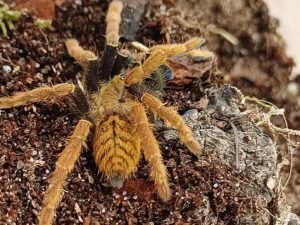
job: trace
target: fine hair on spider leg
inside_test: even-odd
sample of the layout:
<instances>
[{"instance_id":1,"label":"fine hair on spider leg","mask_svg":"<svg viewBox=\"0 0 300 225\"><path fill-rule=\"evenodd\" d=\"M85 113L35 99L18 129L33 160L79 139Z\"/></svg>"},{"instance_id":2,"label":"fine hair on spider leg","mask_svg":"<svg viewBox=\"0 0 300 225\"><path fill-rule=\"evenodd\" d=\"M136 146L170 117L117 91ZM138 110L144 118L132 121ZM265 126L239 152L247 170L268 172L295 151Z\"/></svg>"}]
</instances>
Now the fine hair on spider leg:
<instances>
[{"instance_id":1,"label":"fine hair on spider leg","mask_svg":"<svg viewBox=\"0 0 300 225\"><path fill-rule=\"evenodd\" d=\"M122 1L115 0L111 2L110 6L109 4L108 12L106 18L106 20L107 24L105 38L106 36L106 43L109 45L117 47L118 46L119 38L119 31L121 20L121 13L123 8L123 4Z\"/></svg>"},{"instance_id":2,"label":"fine hair on spider leg","mask_svg":"<svg viewBox=\"0 0 300 225\"><path fill-rule=\"evenodd\" d=\"M150 55L143 64L134 68L127 73L125 78L124 81L127 87L128 86L132 84L139 83L141 82L152 74L152 72L156 70L157 68L163 64L165 64L168 58L174 56L185 53L192 50L192 49L197 48L203 44L204 43L204 39L200 38L193 38L182 44L159 45L154 47L150 48Z\"/></svg>"},{"instance_id":3,"label":"fine hair on spider leg","mask_svg":"<svg viewBox=\"0 0 300 225\"><path fill-rule=\"evenodd\" d=\"M200 47L205 43L205 39L201 38L191 38L191 39L181 44L174 44L160 45L156 45L150 48L150 54L153 52L160 51L168 57L176 56L177 55L188 52L192 50Z\"/></svg>"},{"instance_id":4,"label":"fine hair on spider leg","mask_svg":"<svg viewBox=\"0 0 300 225\"><path fill-rule=\"evenodd\" d=\"M142 147L145 158L151 165L151 170L150 177L154 182L157 190L162 200L166 201L170 199L170 189L169 187L166 168L162 160L162 156L160 151L159 146L148 121L144 106L141 104L137 104L132 107L132 116L135 124L137 128L137 132L141 140Z\"/></svg>"},{"instance_id":5,"label":"fine hair on spider leg","mask_svg":"<svg viewBox=\"0 0 300 225\"><path fill-rule=\"evenodd\" d=\"M122 1L113 0L109 6L108 11L106 18L106 22L107 24L105 37L106 43L103 56L101 61L98 61L96 56L93 52L83 49L79 44L77 40L73 39L67 39L65 43L69 54L85 69L87 69L88 73L86 77L87 89L91 92L96 92L100 88L96 85L100 82L98 81L106 82L110 80L113 76L118 74L127 64L128 55L125 55L118 51L119 34L119 30L121 21L121 14L123 7Z\"/></svg>"},{"instance_id":6,"label":"fine hair on spider leg","mask_svg":"<svg viewBox=\"0 0 300 225\"><path fill-rule=\"evenodd\" d=\"M78 63L84 68L87 66L87 62L90 60L94 60L98 58L97 57L93 52L86 50L81 47L76 39L67 39L65 42L67 50L69 55L73 57L76 61Z\"/></svg>"},{"instance_id":7,"label":"fine hair on spider leg","mask_svg":"<svg viewBox=\"0 0 300 225\"><path fill-rule=\"evenodd\" d=\"M191 152L197 156L200 156L202 151L201 152L201 147L199 143L193 138L193 134L189 127L186 125L183 119L175 110L170 107L166 107L160 100L153 96L147 93L146 93L141 97L141 101L154 113L158 114L158 116L162 118L167 124L171 124L172 127L176 129L183 144L187 146L187 147Z\"/></svg>"},{"instance_id":8,"label":"fine hair on spider leg","mask_svg":"<svg viewBox=\"0 0 300 225\"><path fill-rule=\"evenodd\" d=\"M55 98L64 96L73 93L75 89L75 85L67 83L61 83L63 84L58 84L51 87L43 87L37 88L33 90L24 92L19 92L14 95L10 97L4 97L0 98L0 109L3 109L15 107L31 103L42 102L48 101Z\"/></svg>"},{"instance_id":9,"label":"fine hair on spider leg","mask_svg":"<svg viewBox=\"0 0 300 225\"><path fill-rule=\"evenodd\" d=\"M163 64L155 71L154 72L152 76L154 77L150 80L153 80L153 84L149 84L154 88L155 88L157 92L164 93L164 89L166 86L167 81L171 80L173 75L171 70L167 65Z\"/></svg>"},{"instance_id":10,"label":"fine hair on spider leg","mask_svg":"<svg viewBox=\"0 0 300 225\"><path fill-rule=\"evenodd\" d=\"M115 63L116 58L118 54L119 32L120 25L121 21L121 13L123 8L123 4L122 1L113 0L109 6L108 11L106 18L106 22L107 24L105 37L106 39L106 44L101 64L100 72L99 73L100 79L106 81L110 80L111 76L116 74L112 74L113 67Z\"/></svg>"},{"instance_id":11,"label":"fine hair on spider leg","mask_svg":"<svg viewBox=\"0 0 300 225\"><path fill-rule=\"evenodd\" d=\"M188 52L187 51L187 55L191 57L192 58L194 62L200 62L208 60L213 58L216 55L212 52L207 50L197 49L193 49L195 50L192 50Z\"/></svg>"},{"instance_id":12,"label":"fine hair on spider leg","mask_svg":"<svg viewBox=\"0 0 300 225\"><path fill-rule=\"evenodd\" d=\"M83 78L84 88L86 88L89 93L93 93L97 91L98 91L99 87L100 78L99 74L101 69L101 62L93 52L83 49L79 44L77 40L73 39L67 39L65 42L67 50L69 54L69 55L73 57L77 63L79 63L84 70L85 73Z\"/></svg>"},{"instance_id":13,"label":"fine hair on spider leg","mask_svg":"<svg viewBox=\"0 0 300 225\"><path fill-rule=\"evenodd\" d=\"M164 88L165 88L168 77L172 76L172 71L165 65L161 65L157 70L152 73L150 77L146 79L141 83L131 85L127 87L130 93L131 93L141 98L144 93L149 93L159 98L162 98L165 94Z\"/></svg>"},{"instance_id":14,"label":"fine hair on spider leg","mask_svg":"<svg viewBox=\"0 0 300 225\"><path fill-rule=\"evenodd\" d=\"M39 225L48 225L52 224L55 215L55 211L62 197L63 193L63 188L67 177L69 173L73 170L75 162L76 162L84 146L92 124L88 121L84 120L80 120L75 129L72 135L69 140L69 142L66 146L56 163L55 171L53 172L51 180L49 186L46 191L43 204L44 204L43 208L40 214L39 221Z\"/></svg>"}]
</instances>

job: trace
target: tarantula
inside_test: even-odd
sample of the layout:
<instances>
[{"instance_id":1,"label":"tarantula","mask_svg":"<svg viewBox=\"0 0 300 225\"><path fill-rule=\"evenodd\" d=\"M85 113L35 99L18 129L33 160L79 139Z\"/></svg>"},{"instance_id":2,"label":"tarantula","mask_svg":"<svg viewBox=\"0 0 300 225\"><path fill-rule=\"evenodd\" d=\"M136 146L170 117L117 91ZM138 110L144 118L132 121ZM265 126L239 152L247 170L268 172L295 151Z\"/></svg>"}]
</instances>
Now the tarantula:
<instances>
[{"instance_id":1,"label":"tarantula","mask_svg":"<svg viewBox=\"0 0 300 225\"><path fill-rule=\"evenodd\" d=\"M132 174L141 156L141 151L151 167L151 172L150 176L156 187L158 194L162 200L167 201L170 197L170 189L168 183L166 167L163 163L158 143L154 136L152 129L147 117L146 108L163 119L165 123L176 129L182 142L191 152L197 156L201 155L201 146L193 137L192 132L175 110L170 107L166 107L160 100L151 93L148 81L161 66L167 63L168 58L191 51L199 47L204 41L200 38L194 38L182 44L157 45L149 49L149 54L144 63L128 69L128 63L129 55L123 54L118 50L119 36L119 28L121 20L121 14L123 5L121 1L113 1L109 7L106 19L107 24L106 31L106 47L101 61L93 52L83 49L75 39L66 39L66 45L68 52L85 70L85 76L83 84L62 83L51 87L42 87L29 91L17 93L13 96L0 98L0 109L9 108L37 102L45 102L55 98L71 95L79 112L82 116L62 153L59 157L48 188L45 193L42 209L39 218L39 224L52 224L55 215L55 211L62 197L65 180L71 171L83 148L90 132L94 131L93 138L93 151L96 164L100 171L110 182L113 187L121 187L124 180Z\"/></svg>"}]
</instances>

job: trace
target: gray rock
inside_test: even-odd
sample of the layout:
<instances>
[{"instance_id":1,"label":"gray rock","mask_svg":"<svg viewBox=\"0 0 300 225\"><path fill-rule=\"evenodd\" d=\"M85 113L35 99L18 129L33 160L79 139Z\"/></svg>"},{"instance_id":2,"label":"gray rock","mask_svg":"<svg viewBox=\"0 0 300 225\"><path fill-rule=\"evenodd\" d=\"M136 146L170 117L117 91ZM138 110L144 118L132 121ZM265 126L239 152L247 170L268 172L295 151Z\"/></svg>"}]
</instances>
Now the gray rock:
<instances>
[{"instance_id":1,"label":"gray rock","mask_svg":"<svg viewBox=\"0 0 300 225\"><path fill-rule=\"evenodd\" d=\"M193 130L195 138L200 142L203 147L203 154L209 158L212 155L216 155L221 162L229 167L234 171L246 177L249 182L240 184L246 196L251 196L261 210L246 209L246 213L239 218L239 224L259 225L272 224L276 225L299 224L299 219L290 213L290 208L279 193L275 191L279 182L277 164L277 146L269 136L264 133L261 129L242 114L240 108L242 108L239 91L235 88L228 85L224 85L219 89L212 88L207 91L207 97L209 101L207 108L200 112L195 109L187 111L183 116L188 126ZM206 208L195 209L195 215L203 222L200 224L218 224L220 222L212 211L208 201L206 201ZM164 132L164 137L168 140L179 139L175 130L168 130ZM274 219L274 216L281 219Z\"/></svg>"}]
</instances>

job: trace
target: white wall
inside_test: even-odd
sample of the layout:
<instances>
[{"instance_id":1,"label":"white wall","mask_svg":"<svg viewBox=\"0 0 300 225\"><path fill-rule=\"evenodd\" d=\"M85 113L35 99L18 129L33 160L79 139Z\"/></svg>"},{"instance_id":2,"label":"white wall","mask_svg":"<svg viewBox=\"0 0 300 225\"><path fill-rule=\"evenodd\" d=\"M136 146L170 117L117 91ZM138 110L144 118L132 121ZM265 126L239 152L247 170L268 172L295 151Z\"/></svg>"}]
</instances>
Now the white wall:
<instances>
[{"instance_id":1,"label":"white wall","mask_svg":"<svg viewBox=\"0 0 300 225\"><path fill-rule=\"evenodd\" d=\"M296 66L293 71L293 75L300 74L300 0L264 0L269 6L271 15L278 18L280 21L280 27L279 31L283 36L286 40L288 49L287 50L289 55L293 57L296 63Z\"/></svg>"}]
</instances>

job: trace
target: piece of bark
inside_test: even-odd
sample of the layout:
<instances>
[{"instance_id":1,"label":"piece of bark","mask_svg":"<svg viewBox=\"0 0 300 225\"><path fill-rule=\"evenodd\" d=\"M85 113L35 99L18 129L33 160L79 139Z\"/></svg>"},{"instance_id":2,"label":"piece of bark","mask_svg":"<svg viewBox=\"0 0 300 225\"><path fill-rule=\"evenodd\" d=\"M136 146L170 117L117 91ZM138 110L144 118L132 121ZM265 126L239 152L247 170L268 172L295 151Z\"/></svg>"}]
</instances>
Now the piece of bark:
<instances>
[{"instance_id":1,"label":"piece of bark","mask_svg":"<svg viewBox=\"0 0 300 225\"><path fill-rule=\"evenodd\" d=\"M131 41L135 40L136 34L138 31L140 27L140 23L142 16L144 12L145 6L147 4L148 0L125 0L124 3L125 7L123 8L122 15L122 23L120 28L120 32L123 39L130 41Z\"/></svg>"},{"instance_id":2,"label":"piece of bark","mask_svg":"<svg viewBox=\"0 0 300 225\"><path fill-rule=\"evenodd\" d=\"M194 59L187 55L181 55L179 56L173 57L168 60L168 65L172 71L173 77L171 83L173 83L177 85L185 85L190 84L193 80L198 79L199 79L206 73L211 70L214 65L216 65L216 58L214 57L210 58L206 60L197 62L198 61L192 60Z\"/></svg>"},{"instance_id":3,"label":"piece of bark","mask_svg":"<svg viewBox=\"0 0 300 225\"><path fill-rule=\"evenodd\" d=\"M41 19L45 19L46 20L50 19L50 20L54 18L55 14L55 4L54 0L16 0L15 7L16 10L23 10L25 9L32 13L37 17Z\"/></svg>"},{"instance_id":4,"label":"piece of bark","mask_svg":"<svg viewBox=\"0 0 300 225\"><path fill-rule=\"evenodd\" d=\"M242 114L241 99L238 90L228 85L223 85L220 89L212 88L207 90L208 105L203 111L199 112L195 109L187 111L183 116L186 122L193 130L195 138L200 142L203 147L204 160L209 166L202 162L200 169L207 166L207 169L202 171L197 171L203 182L213 182L212 186L204 186L200 183L198 192L203 193L203 202L206 204L194 209L194 213L199 219L199 224L224 224L221 218L232 218L231 223L236 224L263 225L268 224L277 225L300 224L285 201L284 197L277 191L280 180L277 152L278 145L259 127ZM179 140L175 130L169 130L164 132L164 137L168 140ZM205 174L208 169L216 173L209 173L209 176Z\"/></svg>"}]
</instances>

